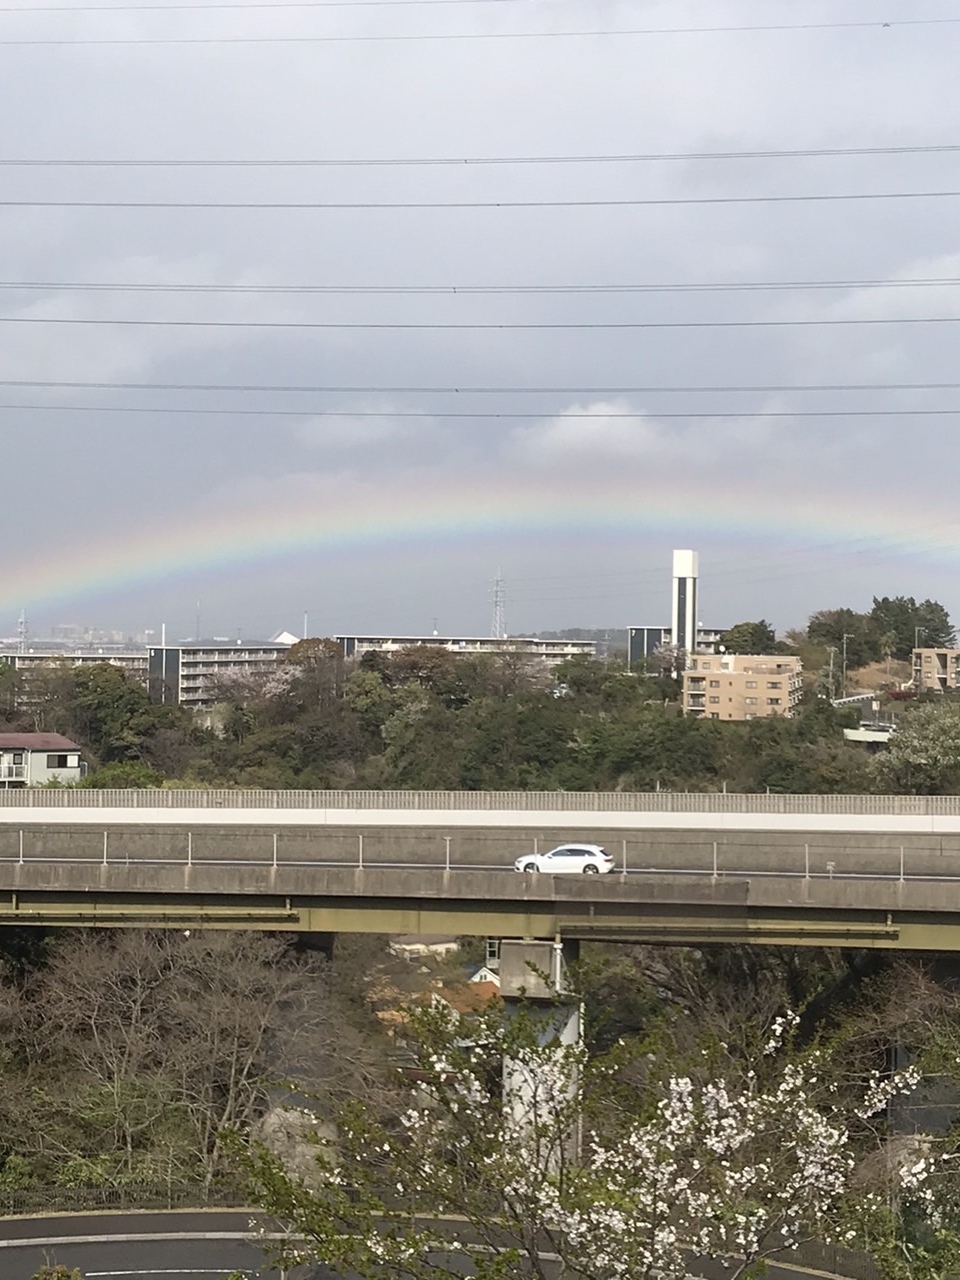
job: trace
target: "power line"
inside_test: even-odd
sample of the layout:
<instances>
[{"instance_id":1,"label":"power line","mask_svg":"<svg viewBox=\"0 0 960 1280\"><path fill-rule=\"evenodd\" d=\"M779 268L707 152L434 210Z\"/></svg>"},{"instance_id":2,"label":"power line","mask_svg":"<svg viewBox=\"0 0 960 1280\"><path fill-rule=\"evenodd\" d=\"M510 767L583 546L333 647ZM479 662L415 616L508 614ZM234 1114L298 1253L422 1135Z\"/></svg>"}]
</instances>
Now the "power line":
<instances>
[{"instance_id":1,"label":"power line","mask_svg":"<svg viewBox=\"0 0 960 1280\"><path fill-rule=\"evenodd\" d=\"M202 328L326 331L585 331L591 330L624 331L693 329L739 329L798 327L834 327L960 323L960 316L773 319L689 321L562 322L397 322L249 321L67 317L0 316L0 324L79 326L110 327Z\"/></svg>"},{"instance_id":2,"label":"power line","mask_svg":"<svg viewBox=\"0 0 960 1280\"><path fill-rule=\"evenodd\" d=\"M245 3L238 0L216 0L212 3L194 4L188 3L148 4L42 5L29 7L0 5L0 13L27 16L38 13L68 13L72 15L82 13L145 13L173 11L201 12L227 10L306 10L328 8L400 7L418 5L457 5L491 3L510 4L527 2L527 0L253 0Z\"/></svg>"},{"instance_id":3,"label":"power line","mask_svg":"<svg viewBox=\"0 0 960 1280\"><path fill-rule=\"evenodd\" d=\"M626 29L594 29L567 31L475 32L447 33L299 35L295 36L163 37L104 37L0 39L0 46L29 47L52 46L217 45L289 45L335 43L434 42L525 39L552 39L765 33L830 30L872 30L938 27L960 24L960 17L942 18L836 21L799 23L630 28Z\"/></svg>"},{"instance_id":4,"label":"power line","mask_svg":"<svg viewBox=\"0 0 960 1280\"><path fill-rule=\"evenodd\" d=\"M615 411L596 413L587 411L533 412L493 411L351 410L261 408L96 405L17 403L0 403L0 411L21 411L116 413L172 415L278 417L334 419L423 420L458 419L473 420L542 420L554 417L577 420L613 419L643 421L648 419L665 420L754 420L808 418L869 418L942 417L960 415L960 408L904 409L845 409L701 412L642 412Z\"/></svg>"},{"instance_id":5,"label":"power line","mask_svg":"<svg viewBox=\"0 0 960 1280\"><path fill-rule=\"evenodd\" d=\"M930 144L833 148L807 148L696 152L669 152L510 156L468 156L341 158L300 158L288 159L266 158L156 159L128 158L99 159L21 158L0 160L0 167L143 168L220 168L402 167L593 164L811 158L847 158L859 156L944 154L960 152L960 144ZM399 0L404 3L517 2L513 0ZM394 3L398 0L365 0L366 3ZM355 0L335 0L351 4Z\"/></svg>"},{"instance_id":6,"label":"power line","mask_svg":"<svg viewBox=\"0 0 960 1280\"><path fill-rule=\"evenodd\" d=\"M127 293L258 295L267 294L349 296L475 296L512 295L590 295L755 292L816 290L891 289L925 287L954 287L960 285L960 277L883 280L773 281L617 284L437 285L412 286L368 285L260 284L189 284L27 281L0 281L0 290L29 292L40 291Z\"/></svg>"},{"instance_id":7,"label":"power line","mask_svg":"<svg viewBox=\"0 0 960 1280\"><path fill-rule=\"evenodd\" d=\"M434 201L205 201L0 199L0 208L140 209L169 210L336 211L387 210L408 210L590 208L704 206L799 203L848 202L957 198L960 190L927 190L921 191L817 193L728 196L627 198L598 199L590 198L561 199Z\"/></svg>"},{"instance_id":8,"label":"power line","mask_svg":"<svg viewBox=\"0 0 960 1280\"><path fill-rule=\"evenodd\" d=\"M790 384L754 384L591 386L587 385L557 386L461 386L373 385L199 383L0 379L0 387L11 388L57 390L127 390L173 392L286 393L380 395L391 394L509 395L520 394L559 395L691 394L820 392L928 391L960 389L960 381L921 382Z\"/></svg>"}]
</instances>

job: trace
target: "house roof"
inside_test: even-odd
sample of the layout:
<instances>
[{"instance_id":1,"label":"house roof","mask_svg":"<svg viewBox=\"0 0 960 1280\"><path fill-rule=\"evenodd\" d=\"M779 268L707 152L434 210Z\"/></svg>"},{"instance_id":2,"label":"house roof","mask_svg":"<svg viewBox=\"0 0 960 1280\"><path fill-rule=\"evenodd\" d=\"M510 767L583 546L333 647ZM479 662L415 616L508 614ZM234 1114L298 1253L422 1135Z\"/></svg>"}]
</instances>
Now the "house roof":
<instances>
[{"instance_id":1,"label":"house roof","mask_svg":"<svg viewBox=\"0 0 960 1280\"><path fill-rule=\"evenodd\" d=\"M450 987L444 987L433 993L453 1008L457 1013L466 1014L479 1012L501 996L498 985L492 982L479 982Z\"/></svg>"},{"instance_id":2,"label":"house roof","mask_svg":"<svg viewBox=\"0 0 960 1280\"><path fill-rule=\"evenodd\" d=\"M80 752L81 746L62 735L53 733L0 733L0 750L57 751Z\"/></svg>"}]
</instances>

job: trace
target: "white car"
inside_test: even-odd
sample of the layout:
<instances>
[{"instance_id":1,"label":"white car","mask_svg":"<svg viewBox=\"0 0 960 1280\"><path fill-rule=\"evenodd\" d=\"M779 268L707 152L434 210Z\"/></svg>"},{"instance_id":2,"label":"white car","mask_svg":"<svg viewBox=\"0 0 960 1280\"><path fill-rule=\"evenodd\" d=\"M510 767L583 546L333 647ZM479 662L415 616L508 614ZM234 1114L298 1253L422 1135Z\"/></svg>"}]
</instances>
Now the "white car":
<instances>
[{"instance_id":1,"label":"white car","mask_svg":"<svg viewBox=\"0 0 960 1280\"><path fill-rule=\"evenodd\" d=\"M600 846L593 844L565 844L546 853L524 855L515 860L515 869L521 872L572 873L599 874L611 872L614 867L614 858Z\"/></svg>"}]
</instances>

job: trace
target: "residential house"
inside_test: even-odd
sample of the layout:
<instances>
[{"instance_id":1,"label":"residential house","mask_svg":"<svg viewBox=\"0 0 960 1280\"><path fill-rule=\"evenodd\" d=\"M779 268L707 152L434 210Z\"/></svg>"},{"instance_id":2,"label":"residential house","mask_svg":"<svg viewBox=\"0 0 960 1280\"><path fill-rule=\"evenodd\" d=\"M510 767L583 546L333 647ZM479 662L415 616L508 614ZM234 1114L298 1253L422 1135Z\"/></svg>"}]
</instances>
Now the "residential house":
<instances>
[{"instance_id":1,"label":"residential house","mask_svg":"<svg viewBox=\"0 0 960 1280\"><path fill-rule=\"evenodd\" d=\"M81 747L62 735L50 733L0 733L0 790L20 789L58 782L64 784L76 783L86 775L86 765L81 758Z\"/></svg>"}]
</instances>

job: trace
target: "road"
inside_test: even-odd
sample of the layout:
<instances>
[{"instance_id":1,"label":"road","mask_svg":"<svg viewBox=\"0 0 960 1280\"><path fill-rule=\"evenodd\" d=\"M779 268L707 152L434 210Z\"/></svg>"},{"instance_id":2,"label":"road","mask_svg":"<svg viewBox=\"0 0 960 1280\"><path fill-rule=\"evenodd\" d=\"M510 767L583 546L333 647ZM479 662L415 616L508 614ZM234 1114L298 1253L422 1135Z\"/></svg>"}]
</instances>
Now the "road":
<instances>
[{"instance_id":1,"label":"road","mask_svg":"<svg viewBox=\"0 0 960 1280\"><path fill-rule=\"evenodd\" d=\"M79 1268L86 1280L221 1280L233 1270L255 1280L352 1280L348 1276L321 1265L308 1266L281 1278L280 1273L266 1266L260 1246L250 1239L253 1218L250 1210L143 1212L0 1219L0 1277L4 1280L30 1280L40 1266L59 1264ZM836 1272L782 1262L771 1262L767 1269L769 1280L843 1280ZM730 1269L721 1262L700 1259L694 1271L708 1280L724 1280ZM852 1255L843 1257L854 1264L846 1273L857 1280L878 1280L869 1263ZM463 1275L465 1259L450 1258L450 1275Z\"/></svg>"},{"instance_id":2,"label":"road","mask_svg":"<svg viewBox=\"0 0 960 1280\"><path fill-rule=\"evenodd\" d=\"M24 1218L0 1220L0 1275L5 1280L29 1280L40 1266L61 1264L79 1268L87 1280L221 1280L232 1271L267 1280L281 1280L278 1272L266 1267L261 1246L249 1239L251 1219L250 1211L216 1211L212 1212L135 1213ZM331 1269L321 1266L304 1270L287 1280L341 1280Z\"/></svg>"}]
</instances>

